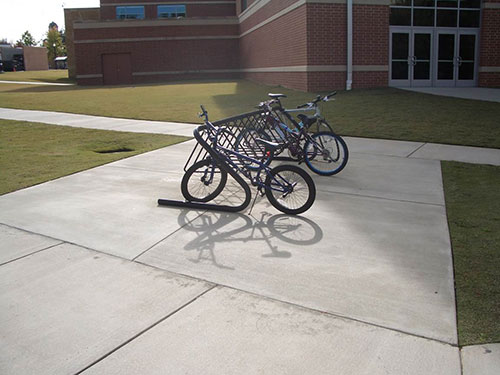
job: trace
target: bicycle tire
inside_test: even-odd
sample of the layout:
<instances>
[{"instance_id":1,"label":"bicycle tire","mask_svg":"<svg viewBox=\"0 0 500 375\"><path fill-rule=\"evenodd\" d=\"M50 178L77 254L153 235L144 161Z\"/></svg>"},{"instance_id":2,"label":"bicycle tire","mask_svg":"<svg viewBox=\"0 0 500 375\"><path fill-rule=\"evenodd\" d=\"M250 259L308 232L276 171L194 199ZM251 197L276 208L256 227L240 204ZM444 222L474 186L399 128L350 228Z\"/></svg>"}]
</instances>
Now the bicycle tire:
<instances>
[{"instance_id":1,"label":"bicycle tire","mask_svg":"<svg viewBox=\"0 0 500 375\"><path fill-rule=\"evenodd\" d=\"M216 197L221 193L225 186L227 181L227 173L225 170L221 169L210 159L203 159L192 165L185 173L181 182L181 192L186 200L196 202L207 202L214 199ZM213 173L212 181L206 181L207 173ZM215 176L220 176L220 178L214 179ZM213 167L213 172L208 169Z\"/></svg>"},{"instance_id":2,"label":"bicycle tire","mask_svg":"<svg viewBox=\"0 0 500 375\"><path fill-rule=\"evenodd\" d=\"M242 130L236 139L235 143L234 150L248 157L261 161L266 165L270 164L274 156L272 151L268 151L263 144L258 143L255 139L260 138L271 142L271 138L264 130L260 129L248 128L249 129ZM260 168L259 164L250 162L245 159L240 157L239 160L244 166L252 170L256 170Z\"/></svg>"},{"instance_id":3,"label":"bicycle tire","mask_svg":"<svg viewBox=\"0 0 500 375\"><path fill-rule=\"evenodd\" d=\"M334 133L333 129L327 122L322 120L318 120L315 125L316 129L317 130L313 133L328 132Z\"/></svg>"},{"instance_id":4,"label":"bicycle tire","mask_svg":"<svg viewBox=\"0 0 500 375\"><path fill-rule=\"evenodd\" d=\"M314 202L316 194L314 182L307 172L300 168L292 165L280 165L270 170L265 181L265 191L267 199L275 208L284 213L296 215L304 212L310 208ZM290 192L285 195L280 189L283 183L288 185L295 184Z\"/></svg>"},{"instance_id":5,"label":"bicycle tire","mask_svg":"<svg viewBox=\"0 0 500 375\"><path fill-rule=\"evenodd\" d=\"M304 146L304 150L305 162L309 169L315 173L324 176L330 176L338 173L344 169L348 161L349 155L347 146L344 140L339 136L331 132L321 132L312 135L310 140L308 140Z\"/></svg>"}]
</instances>

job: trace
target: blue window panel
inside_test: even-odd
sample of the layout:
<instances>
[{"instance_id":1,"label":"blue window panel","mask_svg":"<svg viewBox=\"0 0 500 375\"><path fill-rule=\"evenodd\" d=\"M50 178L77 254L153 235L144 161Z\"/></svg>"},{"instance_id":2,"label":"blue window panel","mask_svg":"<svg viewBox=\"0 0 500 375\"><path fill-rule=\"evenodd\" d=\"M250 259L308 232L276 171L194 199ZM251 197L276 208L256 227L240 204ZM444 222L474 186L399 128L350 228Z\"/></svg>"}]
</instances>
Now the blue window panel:
<instances>
[{"instance_id":1,"label":"blue window panel","mask_svg":"<svg viewBox=\"0 0 500 375\"><path fill-rule=\"evenodd\" d=\"M159 5L157 9L158 14L158 18L171 18L186 17L186 6L184 5Z\"/></svg>"},{"instance_id":2,"label":"blue window panel","mask_svg":"<svg viewBox=\"0 0 500 375\"><path fill-rule=\"evenodd\" d=\"M119 19L144 19L145 10L144 12L144 6L118 6L120 7L116 7L116 18Z\"/></svg>"}]
</instances>

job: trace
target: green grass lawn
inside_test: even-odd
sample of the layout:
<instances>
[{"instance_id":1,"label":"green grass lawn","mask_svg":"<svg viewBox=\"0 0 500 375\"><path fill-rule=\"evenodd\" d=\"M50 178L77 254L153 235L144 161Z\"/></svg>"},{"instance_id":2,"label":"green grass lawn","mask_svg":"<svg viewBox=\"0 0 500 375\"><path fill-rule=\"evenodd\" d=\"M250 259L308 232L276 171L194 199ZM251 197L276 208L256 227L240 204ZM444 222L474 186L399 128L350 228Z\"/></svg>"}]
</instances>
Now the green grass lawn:
<instances>
[{"instance_id":1,"label":"green grass lawn","mask_svg":"<svg viewBox=\"0 0 500 375\"><path fill-rule=\"evenodd\" d=\"M59 83L74 83L74 81L69 79L67 70L45 70L41 71L29 71L7 72L0 73L0 81L13 81L36 82Z\"/></svg>"},{"instance_id":2,"label":"green grass lawn","mask_svg":"<svg viewBox=\"0 0 500 375\"><path fill-rule=\"evenodd\" d=\"M255 105L266 98L268 92L282 92L290 97L283 102L290 107L309 101L315 94L262 85L243 80L211 82L180 82L167 84L107 87L49 86L35 86L7 84L0 84L0 106L5 107L56 111L116 117L183 122L200 122L197 116L200 104L204 104L209 112L210 119L215 120L253 110ZM339 91L336 101L322 104L323 113L339 134L353 136L441 143L500 148L500 105L495 103L436 96L389 88Z\"/></svg>"},{"instance_id":3,"label":"green grass lawn","mask_svg":"<svg viewBox=\"0 0 500 375\"><path fill-rule=\"evenodd\" d=\"M6 120L0 120L0 195L70 174L127 157L180 142L188 138L166 135L144 134L85 129ZM101 152L127 149L131 151L123 152L101 153Z\"/></svg>"},{"instance_id":4,"label":"green grass lawn","mask_svg":"<svg viewBox=\"0 0 500 375\"><path fill-rule=\"evenodd\" d=\"M454 259L459 340L460 346L467 345L500 342L500 194L500 166L478 165L450 162L442 162L443 178L448 219Z\"/></svg>"}]
</instances>

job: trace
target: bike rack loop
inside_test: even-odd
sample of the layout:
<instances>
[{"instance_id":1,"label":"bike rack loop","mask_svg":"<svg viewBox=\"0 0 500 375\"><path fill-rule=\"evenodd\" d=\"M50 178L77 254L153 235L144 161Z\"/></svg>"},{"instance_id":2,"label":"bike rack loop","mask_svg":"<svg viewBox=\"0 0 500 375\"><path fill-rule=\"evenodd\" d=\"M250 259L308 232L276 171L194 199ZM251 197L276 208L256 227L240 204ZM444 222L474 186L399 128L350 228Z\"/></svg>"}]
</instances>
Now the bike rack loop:
<instances>
[{"instance_id":1,"label":"bike rack loop","mask_svg":"<svg viewBox=\"0 0 500 375\"><path fill-rule=\"evenodd\" d=\"M200 133L200 130L206 129L205 124L196 128L193 132L193 134L198 143L204 148L215 161L218 166L232 176L244 190L245 194L245 200L240 206L231 206L212 204L200 202L180 201L164 199L158 199L158 204L168 206L188 208L196 208L201 209L234 212L242 211L250 204L251 198L251 193L249 185L244 181L242 177L237 174L217 153L203 138Z\"/></svg>"}]
</instances>

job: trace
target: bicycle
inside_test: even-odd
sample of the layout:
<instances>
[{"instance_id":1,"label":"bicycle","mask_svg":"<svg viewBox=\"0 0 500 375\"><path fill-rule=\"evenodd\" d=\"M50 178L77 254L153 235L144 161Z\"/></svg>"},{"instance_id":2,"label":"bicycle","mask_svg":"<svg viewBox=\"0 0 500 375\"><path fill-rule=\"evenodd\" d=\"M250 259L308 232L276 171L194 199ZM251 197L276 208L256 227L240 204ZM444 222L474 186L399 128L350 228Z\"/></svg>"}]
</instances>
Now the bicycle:
<instances>
[{"instance_id":1,"label":"bicycle","mask_svg":"<svg viewBox=\"0 0 500 375\"><path fill-rule=\"evenodd\" d=\"M309 169L318 174L327 176L336 174L345 168L349 155L347 146L344 140L332 131L330 126L322 116L318 105L319 101L328 101L336 92L323 96L318 96L311 102L301 105L296 109L284 109L279 98L287 97L282 94L268 94L271 99L260 103L259 108L266 112L265 121L257 127L248 129L240 134L237 143L237 148L244 149L252 149L256 152L256 156L264 155L264 150L255 146L259 139L273 140L280 143L280 147L276 148L274 155L269 155L264 162L268 165L274 157L287 149L290 158L300 163L305 162ZM314 110L314 116L308 116L304 114L298 114L299 122L292 118L290 112ZM317 132L311 134L310 130L313 124L317 125ZM285 122L293 123L293 127L289 127Z\"/></svg>"},{"instance_id":2,"label":"bicycle","mask_svg":"<svg viewBox=\"0 0 500 375\"><path fill-rule=\"evenodd\" d=\"M225 187L227 180L228 168L245 177L257 188L258 193L262 196L266 195L267 199L275 208L287 214L299 214L310 208L314 202L316 193L314 182L307 172L296 166L290 165L282 165L272 168L265 163L273 152L281 145L264 139L256 140L265 148L264 157L259 160L235 149L236 136L229 128L221 127L216 127L209 121L207 111L201 106L202 112L199 116L203 118L205 125L203 130L207 132L208 146L213 152L207 157L196 162L186 170L181 183L181 191L186 200L193 202L208 202L218 196Z\"/></svg>"}]
</instances>

